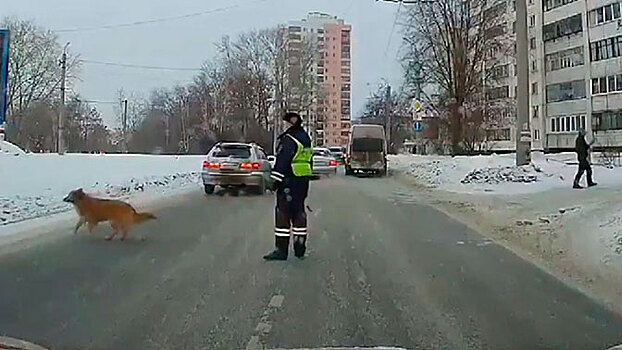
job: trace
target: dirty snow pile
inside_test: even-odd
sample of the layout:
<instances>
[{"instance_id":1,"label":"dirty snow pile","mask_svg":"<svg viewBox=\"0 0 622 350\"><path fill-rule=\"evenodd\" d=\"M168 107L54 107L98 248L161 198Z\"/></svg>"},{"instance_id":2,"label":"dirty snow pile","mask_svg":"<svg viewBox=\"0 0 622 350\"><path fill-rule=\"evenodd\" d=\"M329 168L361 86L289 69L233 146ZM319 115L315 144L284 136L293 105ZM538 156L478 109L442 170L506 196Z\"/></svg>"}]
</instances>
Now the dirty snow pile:
<instances>
[{"instance_id":1,"label":"dirty snow pile","mask_svg":"<svg viewBox=\"0 0 622 350\"><path fill-rule=\"evenodd\" d=\"M0 226L72 210L72 206L61 199L70 191L77 188L82 188L89 194L104 198L117 198L127 200L138 194L152 198L162 197L183 189L196 188L200 181L199 172L203 156L175 156L67 154L60 156L56 154L30 154L15 156L0 155L0 210Z\"/></svg>"},{"instance_id":2,"label":"dirty snow pile","mask_svg":"<svg viewBox=\"0 0 622 350\"><path fill-rule=\"evenodd\" d=\"M460 182L463 184L473 184L477 183L482 184L498 184L507 182L520 183L530 183L538 181L538 175L533 171L537 171L540 169L532 165L527 166L511 167L489 168L474 169L465 176Z\"/></svg>"}]
</instances>

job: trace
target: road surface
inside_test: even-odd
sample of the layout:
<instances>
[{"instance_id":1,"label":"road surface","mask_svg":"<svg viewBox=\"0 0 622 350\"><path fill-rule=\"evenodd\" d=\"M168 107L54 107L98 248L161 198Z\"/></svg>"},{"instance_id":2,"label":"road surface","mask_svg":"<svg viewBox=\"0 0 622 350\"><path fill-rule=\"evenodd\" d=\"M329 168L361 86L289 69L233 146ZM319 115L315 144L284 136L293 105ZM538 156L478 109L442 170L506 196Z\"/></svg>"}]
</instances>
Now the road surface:
<instances>
[{"instance_id":1,"label":"road surface","mask_svg":"<svg viewBox=\"0 0 622 350\"><path fill-rule=\"evenodd\" d=\"M261 256L273 248L273 197L205 197L198 191L175 205L155 212L160 220L137 227L130 242L103 241L110 228L100 226L94 235L71 235L0 256L0 334L23 339L54 349L288 349L329 347L388 346L418 349L604 349L622 342L622 318L606 311L603 307L435 209L418 203L416 197L405 194L395 180L336 177L311 183L309 256L301 261L291 255L287 262L263 262Z\"/></svg>"}]
</instances>

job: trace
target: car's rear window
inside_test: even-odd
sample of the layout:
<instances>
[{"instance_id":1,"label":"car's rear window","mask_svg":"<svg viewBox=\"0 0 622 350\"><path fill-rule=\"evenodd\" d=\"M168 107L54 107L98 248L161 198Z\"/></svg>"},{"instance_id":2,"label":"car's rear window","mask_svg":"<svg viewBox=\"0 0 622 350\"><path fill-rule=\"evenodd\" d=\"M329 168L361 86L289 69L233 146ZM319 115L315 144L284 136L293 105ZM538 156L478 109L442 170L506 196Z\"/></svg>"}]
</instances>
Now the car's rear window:
<instances>
[{"instance_id":1,"label":"car's rear window","mask_svg":"<svg viewBox=\"0 0 622 350\"><path fill-rule=\"evenodd\" d=\"M382 152L384 148L383 149L383 144L384 140L375 138L354 138L352 145L352 151L357 152Z\"/></svg>"},{"instance_id":2,"label":"car's rear window","mask_svg":"<svg viewBox=\"0 0 622 350\"><path fill-rule=\"evenodd\" d=\"M321 150L315 149L314 151L314 155L319 156L328 156L330 155L329 152L325 151L326 150Z\"/></svg>"},{"instance_id":3,"label":"car's rear window","mask_svg":"<svg viewBox=\"0 0 622 350\"><path fill-rule=\"evenodd\" d=\"M213 157L221 157L242 158L248 158L251 156L250 147L243 145L228 145L215 148L212 154Z\"/></svg>"}]
</instances>

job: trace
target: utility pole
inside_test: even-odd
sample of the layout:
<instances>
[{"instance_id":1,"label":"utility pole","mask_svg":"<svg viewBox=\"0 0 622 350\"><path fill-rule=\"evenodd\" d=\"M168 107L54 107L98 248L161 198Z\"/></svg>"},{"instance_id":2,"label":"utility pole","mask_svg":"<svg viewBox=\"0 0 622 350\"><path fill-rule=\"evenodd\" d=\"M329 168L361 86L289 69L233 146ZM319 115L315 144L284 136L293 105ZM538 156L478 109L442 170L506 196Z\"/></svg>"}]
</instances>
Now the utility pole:
<instances>
[{"instance_id":1,"label":"utility pole","mask_svg":"<svg viewBox=\"0 0 622 350\"><path fill-rule=\"evenodd\" d=\"M527 123L529 111L529 67L527 21L527 9L526 0L516 0L516 25L517 29L516 33L517 55L517 106L515 142L516 146L516 166L526 165L529 161L529 144L521 142L523 127Z\"/></svg>"},{"instance_id":2,"label":"utility pole","mask_svg":"<svg viewBox=\"0 0 622 350\"><path fill-rule=\"evenodd\" d=\"M61 88L60 106L58 114L57 127L57 150L58 154L64 154L64 129L63 125L64 119L65 99L66 81L67 57L67 49L70 43L68 41L63 48L63 52L60 63L61 65Z\"/></svg>"},{"instance_id":3,"label":"utility pole","mask_svg":"<svg viewBox=\"0 0 622 350\"><path fill-rule=\"evenodd\" d=\"M390 154L392 148L391 144L392 118L390 110L391 90L391 86L387 84L386 90L385 105L385 121L386 137L388 145L387 144L388 151Z\"/></svg>"},{"instance_id":4,"label":"utility pole","mask_svg":"<svg viewBox=\"0 0 622 350\"><path fill-rule=\"evenodd\" d=\"M129 100L125 99L122 101L123 105L122 126L122 147L123 147L122 151L126 154L128 150L127 145L127 115L128 101Z\"/></svg>"}]
</instances>

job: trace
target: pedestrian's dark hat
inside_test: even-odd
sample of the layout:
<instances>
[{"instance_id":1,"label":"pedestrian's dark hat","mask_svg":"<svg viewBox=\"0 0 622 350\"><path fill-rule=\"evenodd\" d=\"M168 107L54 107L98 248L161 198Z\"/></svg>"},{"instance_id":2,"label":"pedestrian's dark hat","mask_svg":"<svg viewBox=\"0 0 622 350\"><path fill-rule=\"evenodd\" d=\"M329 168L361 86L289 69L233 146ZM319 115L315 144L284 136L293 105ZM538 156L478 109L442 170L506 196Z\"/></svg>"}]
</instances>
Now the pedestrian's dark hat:
<instances>
[{"instance_id":1,"label":"pedestrian's dark hat","mask_svg":"<svg viewBox=\"0 0 622 350\"><path fill-rule=\"evenodd\" d=\"M292 118L296 117L297 119L297 123L296 121L295 125L300 125L302 124L302 120L301 116L297 113L293 112L288 112L284 114L283 119L284 121L288 121L288 123L291 119Z\"/></svg>"}]
</instances>

